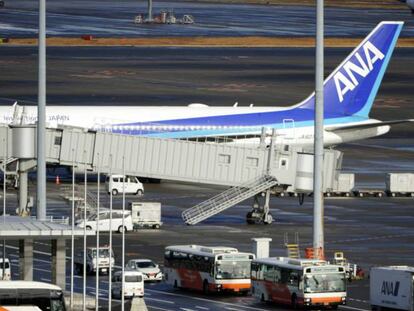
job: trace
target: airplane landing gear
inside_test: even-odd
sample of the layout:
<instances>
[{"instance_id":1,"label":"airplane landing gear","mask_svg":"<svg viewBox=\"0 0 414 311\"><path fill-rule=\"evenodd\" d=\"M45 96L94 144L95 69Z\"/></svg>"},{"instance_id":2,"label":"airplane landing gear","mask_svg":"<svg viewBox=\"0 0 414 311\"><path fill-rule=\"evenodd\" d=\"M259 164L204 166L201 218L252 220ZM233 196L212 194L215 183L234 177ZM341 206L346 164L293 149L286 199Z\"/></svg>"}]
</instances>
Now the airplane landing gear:
<instances>
[{"instance_id":1,"label":"airplane landing gear","mask_svg":"<svg viewBox=\"0 0 414 311\"><path fill-rule=\"evenodd\" d=\"M267 190L266 193L259 194L254 196L254 202L252 207L252 211L248 212L246 216L246 220L247 224L271 224L273 221L273 217L270 212L269 204L270 198L270 190Z\"/></svg>"}]
</instances>

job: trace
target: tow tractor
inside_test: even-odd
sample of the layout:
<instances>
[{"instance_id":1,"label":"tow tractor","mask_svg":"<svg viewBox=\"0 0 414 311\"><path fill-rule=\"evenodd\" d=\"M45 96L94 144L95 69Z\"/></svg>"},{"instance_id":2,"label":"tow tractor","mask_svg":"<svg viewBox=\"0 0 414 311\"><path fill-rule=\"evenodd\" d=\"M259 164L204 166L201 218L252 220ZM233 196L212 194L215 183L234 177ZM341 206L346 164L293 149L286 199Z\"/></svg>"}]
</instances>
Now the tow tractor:
<instances>
[{"instance_id":1,"label":"tow tractor","mask_svg":"<svg viewBox=\"0 0 414 311\"><path fill-rule=\"evenodd\" d=\"M344 256L343 252L335 252L334 255L333 264L340 265L344 266L345 268L347 278L349 281L363 279L365 275L365 274L361 267L360 267L356 264L350 263Z\"/></svg>"}]
</instances>

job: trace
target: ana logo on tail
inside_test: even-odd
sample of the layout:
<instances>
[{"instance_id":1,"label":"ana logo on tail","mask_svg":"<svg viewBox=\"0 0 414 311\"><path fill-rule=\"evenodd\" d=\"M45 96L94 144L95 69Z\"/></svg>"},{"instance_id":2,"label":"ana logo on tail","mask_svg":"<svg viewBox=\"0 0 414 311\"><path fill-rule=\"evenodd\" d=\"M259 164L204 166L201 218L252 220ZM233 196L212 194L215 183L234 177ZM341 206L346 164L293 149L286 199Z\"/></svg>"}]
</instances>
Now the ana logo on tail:
<instances>
[{"instance_id":1,"label":"ana logo on tail","mask_svg":"<svg viewBox=\"0 0 414 311\"><path fill-rule=\"evenodd\" d=\"M384 54L371 43L372 42L367 41L363 46L364 55L365 61L358 52L354 55L360 64L358 65L348 60L343 67L345 72L338 71L334 76L334 80L338 97L340 102L342 102L346 93L355 89L355 88L359 83L355 76L357 74L364 78L373 70L373 66L375 62L384 58Z\"/></svg>"}]
</instances>

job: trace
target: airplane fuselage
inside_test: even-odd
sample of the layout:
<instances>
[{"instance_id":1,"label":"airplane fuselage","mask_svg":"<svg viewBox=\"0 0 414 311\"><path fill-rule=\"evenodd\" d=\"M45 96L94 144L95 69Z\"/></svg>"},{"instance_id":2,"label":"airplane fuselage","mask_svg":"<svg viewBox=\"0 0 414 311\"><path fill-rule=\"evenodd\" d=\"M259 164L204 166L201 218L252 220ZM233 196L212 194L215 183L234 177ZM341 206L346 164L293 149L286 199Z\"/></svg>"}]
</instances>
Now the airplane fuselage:
<instances>
[{"instance_id":1,"label":"airplane fuselage","mask_svg":"<svg viewBox=\"0 0 414 311\"><path fill-rule=\"evenodd\" d=\"M174 107L155 107L91 106L48 106L46 119L48 127L56 127L60 125L73 126L105 131L135 135L142 135L154 137L171 138L226 137L232 137L231 143L251 143L255 144L259 142L259 138L252 138L251 135L259 135L265 126L269 135L272 128L276 129L276 142L280 143L307 146L313 145L314 131L313 120L297 120L288 112L293 108L257 107L190 107L186 106ZM329 146L382 135L388 132L390 127L387 125L364 129L345 130L340 133L336 132L324 131L324 145ZM324 124L326 128L337 126L374 123L379 121L372 119L359 119L351 116L347 118L334 119L326 119ZM20 118L23 123L34 124L37 119L37 110L35 106L26 106ZM284 113L286 117L274 123L265 124L256 118L269 113ZM8 112L0 113L0 123L12 123L14 120L12 108L8 106ZM246 119L252 118L251 122L237 122L237 118L230 118L235 115L242 116Z\"/></svg>"}]
</instances>

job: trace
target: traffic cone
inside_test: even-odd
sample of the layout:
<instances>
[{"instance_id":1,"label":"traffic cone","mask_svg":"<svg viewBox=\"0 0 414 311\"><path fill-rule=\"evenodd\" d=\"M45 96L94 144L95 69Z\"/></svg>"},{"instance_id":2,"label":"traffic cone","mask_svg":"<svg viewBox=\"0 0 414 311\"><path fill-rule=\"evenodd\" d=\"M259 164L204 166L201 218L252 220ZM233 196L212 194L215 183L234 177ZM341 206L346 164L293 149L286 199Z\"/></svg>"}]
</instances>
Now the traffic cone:
<instances>
[{"instance_id":1,"label":"traffic cone","mask_svg":"<svg viewBox=\"0 0 414 311\"><path fill-rule=\"evenodd\" d=\"M60 185L60 178L57 174L55 181L55 184L58 185Z\"/></svg>"}]
</instances>

